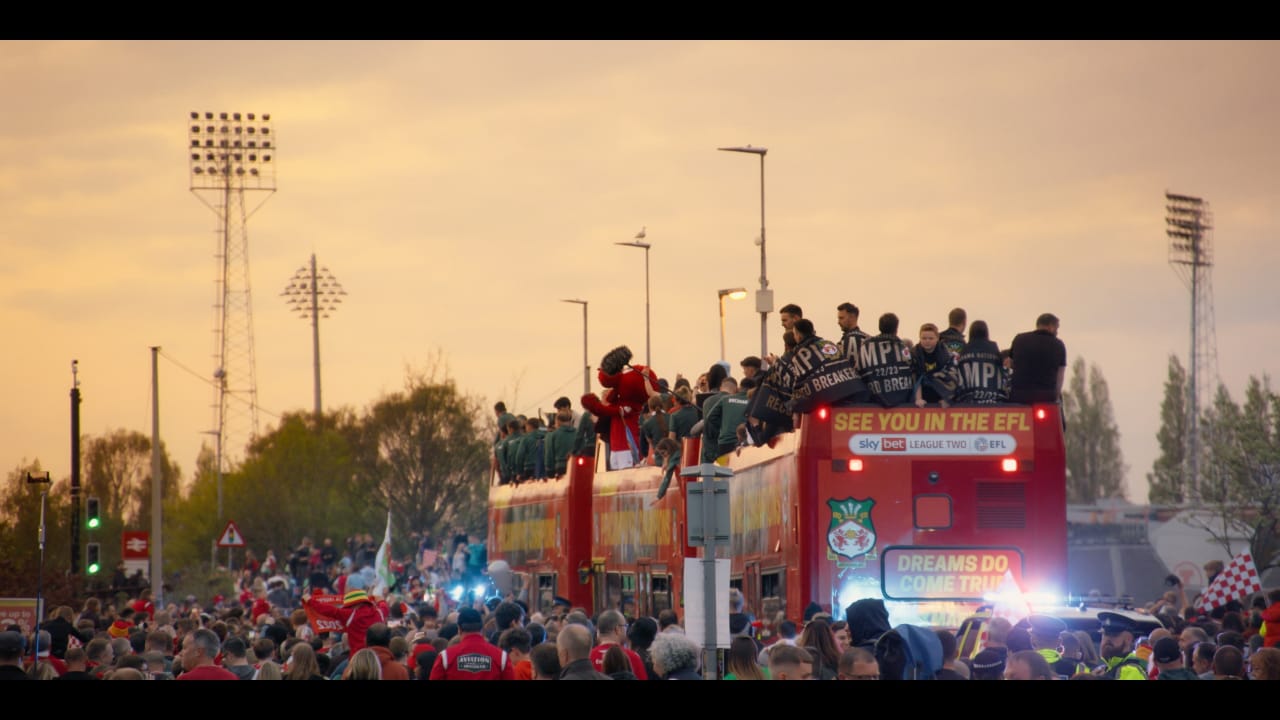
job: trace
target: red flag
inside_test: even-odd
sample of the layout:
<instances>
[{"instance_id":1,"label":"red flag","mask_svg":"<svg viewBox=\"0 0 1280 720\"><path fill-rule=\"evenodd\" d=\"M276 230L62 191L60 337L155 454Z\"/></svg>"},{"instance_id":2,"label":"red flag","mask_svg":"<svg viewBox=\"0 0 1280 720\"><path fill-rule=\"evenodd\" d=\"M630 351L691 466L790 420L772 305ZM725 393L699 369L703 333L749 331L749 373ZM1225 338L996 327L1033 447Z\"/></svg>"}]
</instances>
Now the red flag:
<instances>
[{"instance_id":1,"label":"red flag","mask_svg":"<svg viewBox=\"0 0 1280 720\"><path fill-rule=\"evenodd\" d=\"M1199 612L1208 612L1233 600L1238 600L1262 589L1258 573L1250 554L1246 552L1235 556L1227 566L1199 596L1194 605Z\"/></svg>"}]
</instances>

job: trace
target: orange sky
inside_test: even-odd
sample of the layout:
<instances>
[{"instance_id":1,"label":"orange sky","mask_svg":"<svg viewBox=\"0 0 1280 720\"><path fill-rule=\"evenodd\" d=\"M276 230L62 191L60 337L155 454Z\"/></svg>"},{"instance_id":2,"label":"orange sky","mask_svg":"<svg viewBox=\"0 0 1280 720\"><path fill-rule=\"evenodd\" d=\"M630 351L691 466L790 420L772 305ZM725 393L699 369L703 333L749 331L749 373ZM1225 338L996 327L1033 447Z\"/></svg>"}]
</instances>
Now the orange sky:
<instances>
[{"instance_id":1,"label":"orange sky","mask_svg":"<svg viewBox=\"0 0 1280 720\"><path fill-rule=\"evenodd\" d=\"M613 247L645 225L651 249L653 361L661 376L696 375L719 357L717 288L758 285L759 169L755 157L716 152L722 144L766 146L768 267L778 303L798 302L827 337L838 337L834 306L848 299L861 307L865 329L884 311L898 312L907 333L961 305L1003 345L1046 310L1060 315L1067 351L1099 364L1109 382L1129 471L1130 498L1145 499L1167 354L1188 352L1188 293L1167 264L1163 191L1206 197L1215 211L1215 294L1220 375L1238 398L1249 373L1276 372L1280 341L1275 322L1280 138L1279 44L1263 42L8 42L0 43L0 83L8 96L0 120L0 323L8 348L1 356L0 460L8 470L36 457L58 478L68 476L70 361L81 362L83 432L95 434L122 427L150 433L150 345L210 378L213 372L214 216L189 191L186 149L188 111L270 112L278 135L278 192L249 222L259 401L266 412L306 409L312 405L311 334L277 295L313 251L351 293L339 312L320 325L325 405L364 407L442 350L462 389L526 413L581 390L581 311L559 298L590 301L590 361L622 342L644 357L644 275L641 251ZM213 424L208 384L161 360L161 435L186 474ZM759 350L759 319L749 300L728 303L728 355L733 362ZM779 342L773 314L769 349Z\"/></svg>"}]
</instances>

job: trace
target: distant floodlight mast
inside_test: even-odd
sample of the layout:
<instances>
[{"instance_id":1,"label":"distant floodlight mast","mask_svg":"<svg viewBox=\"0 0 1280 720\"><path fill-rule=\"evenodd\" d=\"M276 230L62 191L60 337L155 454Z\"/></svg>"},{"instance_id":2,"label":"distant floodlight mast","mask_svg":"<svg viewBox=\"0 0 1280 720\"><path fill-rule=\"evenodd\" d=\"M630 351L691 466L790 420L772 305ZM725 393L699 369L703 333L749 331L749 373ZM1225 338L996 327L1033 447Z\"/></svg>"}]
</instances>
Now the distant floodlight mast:
<instances>
[{"instance_id":1,"label":"distant floodlight mast","mask_svg":"<svg viewBox=\"0 0 1280 720\"><path fill-rule=\"evenodd\" d=\"M226 448L243 449L258 430L255 357L247 232L247 220L276 190L275 171L277 147L276 135L269 114L192 111L188 121L188 151L190 190L217 216L216 278L215 283L214 420L219 482L220 487ZM245 203L245 191L260 191L268 194L250 210Z\"/></svg>"},{"instance_id":2,"label":"distant floodlight mast","mask_svg":"<svg viewBox=\"0 0 1280 720\"><path fill-rule=\"evenodd\" d=\"M1212 215L1208 202L1200 198L1166 192L1166 230L1169 241L1169 264L1186 284L1191 294L1190 333L1186 427L1184 460L1186 469L1182 500L1188 501L1200 498L1200 480L1201 440L1198 420L1200 409L1209 405L1218 382L1215 325L1211 269L1213 262L1212 233Z\"/></svg>"},{"instance_id":3,"label":"distant floodlight mast","mask_svg":"<svg viewBox=\"0 0 1280 720\"><path fill-rule=\"evenodd\" d=\"M320 355L319 344L319 318L329 318L331 312L335 312L347 294L338 281L326 267L317 268L316 255L312 253L309 266L300 268L280 295L286 297L291 308L302 320L310 319L313 331L314 401L315 426L319 429L322 418Z\"/></svg>"}]
</instances>

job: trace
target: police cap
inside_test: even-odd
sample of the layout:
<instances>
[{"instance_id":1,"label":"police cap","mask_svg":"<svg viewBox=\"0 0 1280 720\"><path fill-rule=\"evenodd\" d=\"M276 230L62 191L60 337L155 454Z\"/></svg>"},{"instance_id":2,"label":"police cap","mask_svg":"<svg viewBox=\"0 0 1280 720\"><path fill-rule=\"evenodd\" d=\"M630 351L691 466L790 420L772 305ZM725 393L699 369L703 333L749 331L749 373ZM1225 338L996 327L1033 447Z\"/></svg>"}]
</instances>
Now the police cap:
<instances>
[{"instance_id":1,"label":"police cap","mask_svg":"<svg viewBox=\"0 0 1280 720\"><path fill-rule=\"evenodd\" d=\"M1137 629L1135 623L1129 618L1121 614L1110 612L1099 612L1098 617L1101 624L1101 631L1105 634L1117 634L1125 632L1134 633Z\"/></svg>"},{"instance_id":2,"label":"police cap","mask_svg":"<svg viewBox=\"0 0 1280 720\"><path fill-rule=\"evenodd\" d=\"M553 606L562 606L568 608L570 608L572 605L571 601L561 596L554 596L553 602Z\"/></svg>"},{"instance_id":3,"label":"police cap","mask_svg":"<svg viewBox=\"0 0 1280 720\"><path fill-rule=\"evenodd\" d=\"M1032 634L1039 636L1050 637L1056 637L1061 633L1067 630L1066 624L1059 619L1048 615L1031 615L1028 619L1028 621Z\"/></svg>"}]
</instances>

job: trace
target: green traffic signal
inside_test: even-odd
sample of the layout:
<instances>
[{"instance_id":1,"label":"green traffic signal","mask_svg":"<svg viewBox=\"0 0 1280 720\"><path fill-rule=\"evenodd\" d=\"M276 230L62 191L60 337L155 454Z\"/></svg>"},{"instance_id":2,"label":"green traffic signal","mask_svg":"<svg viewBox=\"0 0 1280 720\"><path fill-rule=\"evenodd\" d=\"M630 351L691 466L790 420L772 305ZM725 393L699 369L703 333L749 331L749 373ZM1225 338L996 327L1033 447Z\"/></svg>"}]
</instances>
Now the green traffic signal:
<instances>
[{"instance_id":1,"label":"green traffic signal","mask_svg":"<svg viewBox=\"0 0 1280 720\"><path fill-rule=\"evenodd\" d=\"M86 503L86 511L87 527L91 529L95 529L99 527L101 523L101 516L100 518L101 507L99 498L93 497L88 497Z\"/></svg>"},{"instance_id":2,"label":"green traffic signal","mask_svg":"<svg viewBox=\"0 0 1280 720\"><path fill-rule=\"evenodd\" d=\"M88 543L86 547L86 568L88 575L96 574L101 570L100 543Z\"/></svg>"}]
</instances>

